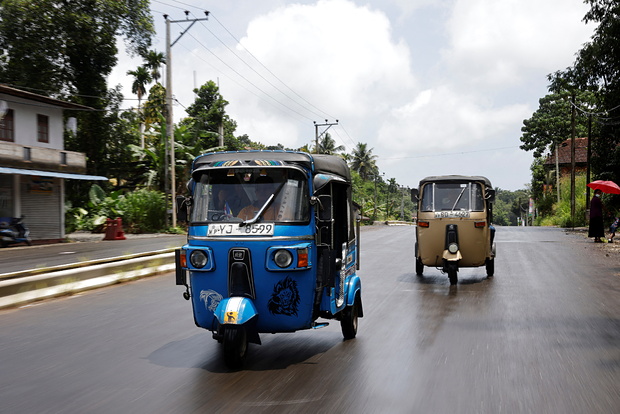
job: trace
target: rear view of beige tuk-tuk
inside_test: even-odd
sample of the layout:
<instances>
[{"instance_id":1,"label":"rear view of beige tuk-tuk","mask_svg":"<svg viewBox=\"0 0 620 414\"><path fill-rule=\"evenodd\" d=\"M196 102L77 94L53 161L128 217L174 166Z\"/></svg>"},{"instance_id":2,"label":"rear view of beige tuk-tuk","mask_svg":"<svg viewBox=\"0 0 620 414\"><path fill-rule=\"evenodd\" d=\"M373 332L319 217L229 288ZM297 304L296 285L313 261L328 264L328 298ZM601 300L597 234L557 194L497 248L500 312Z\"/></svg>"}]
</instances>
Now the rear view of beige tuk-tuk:
<instances>
[{"instance_id":1,"label":"rear view of beige tuk-tuk","mask_svg":"<svg viewBox=\"0 0 620 414\"><path fill-rule=\"evenodd\" d=\"M423 275L424 266L437 267L447 274L451 284L456 284L458 279L458 269L462 267L476 267L485 265L488 277L494 275L495 246L493 241L495 229L492 225L492 209L495 193L489 180L481 176L470 176L448 175L427 177L420 181L419 188L412 190L412 200L418 204L418 222L416 233L415 253L416 259L416 274Z\"/></svg>"}]
</instances>

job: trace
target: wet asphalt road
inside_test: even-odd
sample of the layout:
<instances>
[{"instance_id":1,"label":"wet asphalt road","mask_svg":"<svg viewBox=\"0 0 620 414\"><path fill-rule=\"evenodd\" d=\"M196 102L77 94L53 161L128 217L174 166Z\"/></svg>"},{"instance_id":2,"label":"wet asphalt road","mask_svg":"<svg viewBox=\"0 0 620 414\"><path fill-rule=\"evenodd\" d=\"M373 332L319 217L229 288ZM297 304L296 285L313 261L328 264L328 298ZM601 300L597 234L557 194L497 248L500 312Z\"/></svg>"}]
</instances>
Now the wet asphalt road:
<instances>
[{"instance_id":1,"label":"wet asphalt road","mask_svg":"<svg viewBox=\"0 0 620 414\"><path fill-rule=\"evenodd\" d=\"M362 231L362 277L365 318L361 319L357 339L344 342L338 324L314 331L262 336L263 346L252 345L245 370L230 373L223 364L218 345L207 332L193 326L190 304L181 298L183 289L174 285L174 276L169 274L0 313L0 411L10 413L239 413L528 413L617 413L620 408L620 268L617 261L604 256L583 236L549 228L498 228L496 277L487 279L483 268L461 270L458 285L453 287L438 270L426 268L424 277L416 277L412 255L414 227L378 227Z\"/></svg>"},{"instance_id":2,"label":"wet asphalt road","mask_svg":"<svg viewBox=\"0 0 620 414\"><path fill-rule=\"evenodd\" d=\"M89 235L88 241L71 243L61 243L50 245L37 245L33 246L15 245L0 249L0 274L16 272L36 268L52 267L69 263L111 258L183 246L188 238L184 235L159 234L157 235L128 235L126 240L103 240L104 235Z\"/></svg>"}]
</instances>

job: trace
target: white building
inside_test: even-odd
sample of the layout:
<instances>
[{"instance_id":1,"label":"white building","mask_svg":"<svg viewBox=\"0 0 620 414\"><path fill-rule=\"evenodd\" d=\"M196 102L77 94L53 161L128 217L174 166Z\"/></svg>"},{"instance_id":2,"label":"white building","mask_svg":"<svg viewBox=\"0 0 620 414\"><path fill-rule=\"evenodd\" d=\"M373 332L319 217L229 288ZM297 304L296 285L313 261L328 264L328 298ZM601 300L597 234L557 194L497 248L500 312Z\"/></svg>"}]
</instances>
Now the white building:
<instances>
[{"instance_id":1,"label":"white building","mask_svg":"<svg viewBox=\"0 0 620 414\"><path fill-rule=\"evenodd\" d=\"M64 207L65 179L100 180L108 180L104 177L84 175L86 171L86 154L64 150L64 134L63 109L82 110L93 110L88 107L54 99L13 88L0 84L0 218L25 216L24 223L30 228L32 240L60 240L65 238Z\"/></svg>"}]
</instances>

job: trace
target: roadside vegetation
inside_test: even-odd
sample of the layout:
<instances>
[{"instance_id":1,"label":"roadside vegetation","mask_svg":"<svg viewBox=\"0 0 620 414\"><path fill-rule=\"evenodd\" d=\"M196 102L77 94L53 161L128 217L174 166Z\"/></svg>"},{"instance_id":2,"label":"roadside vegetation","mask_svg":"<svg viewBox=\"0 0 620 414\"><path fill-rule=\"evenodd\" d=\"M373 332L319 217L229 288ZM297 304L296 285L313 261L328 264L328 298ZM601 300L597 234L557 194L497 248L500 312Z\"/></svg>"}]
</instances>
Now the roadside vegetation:
<instances>
[{"instance_id":1,"label":"roadside vegetation","mask_svg":"<svg viewBox=\"0 0 620 414\"><path fill-rule=\"evenodd\" d=\"M576 53L576 58L572 66L548 75L548 94L539 100L539 107L529 119L524 120L521 148L534 154L535 160L531 167L532 173L531 194L536 206L535 224L570 227L586 225L587 195L587 173L575 173L574 191L571 195L571 173L557 173L555 167L545 166L544 161L569 139L588 137L590 158L586 161L590 171L590 180L610 180L620 184L620 92L620 55L616 52L620 47L620 3L614 0L584 0L591 7L582 21L597 25L591 40ZM620 195L605 194L602 199L606 209L606 220L610 221L620 213ZM574 213L570 200L574 200Z\"/></svg>"},{"instance_id":2,"label":"roadside vegetation","mask_svg":"<svg viewBox=\"0 0 620 414\"><path fill-rule=\"evenodd\" d=\"M66 116L78 118L78 131L65 135L65 149L87 154L87 173L109 177L110 181L100 187L70 180L66 183L67 207L67 231L80 230L98 231L106 218L121 217L128 232L174 231L166 217L171 208L167 151L165 89L161 82L165 58L163 53L152 49L154 28L148 0L121 2L114 0L91 1L76 0L68 10L62 0L44 0L33 2L5 0L0 9L0 79L8 85L91 107L96 111L66 111ZM530 224L567 226L581 224L586 212L578 210L574 218L566 216L566 183L560 180L561 200L557 202L557 184L548 186L552 171L544 171L544 158L570 136L591 136L592 156L591 163L592 179L620 180L620 55L614 52L620 48L620 3L610 0L584 0L592 7L583 20L599 24L592 39L579 51L573 66L549 75L549 94L541 99L539 109L524 123L521 149L534 152L536 160L532 166L532 183L529 188L513 192L498 189L494 214L496 225L516 225L525 219ZM209 81L195 89L195 102L185 109L188 116L173 126L174 140L176 194L183 194L192 159L208 151L253 149L282 150L287 149L339 155L346 159L353 172L353 197L369 222L393 220L411 221L416 213L407 188L381 172L372 148L361 141L347 154L327 132L322 135L316 147L286 148L280 144L268 146L236 133L237 122L226 113L227 100L222 96L216 83ZM142 58L143 64L127 73L133 80L131 92L137 99L135 108L122 109L123 96L119 86L108 87L107 79L118 60L117 38L122 38L131 54ZM586 200L580 200L586 183L576 184L576 207L585 209ZM620 207L620 196L609 196L604 200L613 211ZM536 214L528 216L529 197L535 200Z\"/></svg>"}]
</instances>

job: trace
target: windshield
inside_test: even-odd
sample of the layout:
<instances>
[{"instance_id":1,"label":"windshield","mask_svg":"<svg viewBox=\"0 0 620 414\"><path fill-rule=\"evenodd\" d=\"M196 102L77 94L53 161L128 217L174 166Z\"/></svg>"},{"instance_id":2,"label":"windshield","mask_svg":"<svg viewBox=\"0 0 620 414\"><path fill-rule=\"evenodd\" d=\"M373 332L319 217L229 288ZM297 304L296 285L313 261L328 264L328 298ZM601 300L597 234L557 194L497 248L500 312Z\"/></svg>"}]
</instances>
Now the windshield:
<instances>
[{"instance_id":1,"label":"windshield","mask_svg":"<svg viewBox=\"0 0 620 414\"><path fill-rule=\"evenodd\" d=\"M215 169L205 171L196 182L193 201L191 222L217 222L221 221L244 222L281 222L290 223L307 222L309 218L309 206L308 185L305 175L297 169L290 168L246 169Z\"/></svg>"},{"instance_id":2,"label":"windshield","mask_svg":"<svg viewBox=\"0 0 620 414\"><path fill-rule=\"evenodd\" d=\"M422 192L422 203L421 207L422 211L484 211L484 203L481 184L473 182L466 183L429 183L424 186Z\"/></svg>"}]
</instances>

